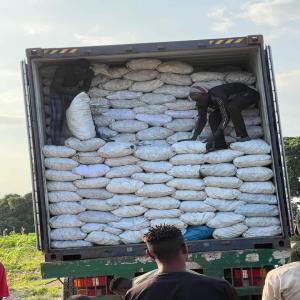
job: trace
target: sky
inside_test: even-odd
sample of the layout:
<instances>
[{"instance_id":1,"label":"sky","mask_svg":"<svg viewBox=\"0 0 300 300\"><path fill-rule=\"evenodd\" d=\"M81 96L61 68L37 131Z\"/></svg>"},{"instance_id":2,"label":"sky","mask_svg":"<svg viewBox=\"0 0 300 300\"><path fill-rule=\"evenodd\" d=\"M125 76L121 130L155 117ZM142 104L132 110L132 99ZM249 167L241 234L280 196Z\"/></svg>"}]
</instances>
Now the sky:
<instances>
[{"instance_id":1,"label":"sky","mask_svg":"<svg viewBox=\"0 0 300 300\"><path fill-rule=\"evenodd\" d=\"M300 80L300 0L272 0L250 1L228 0L219 1L195 0L176 1L166 0L91 0L87 1L81 0L0 0L0 140L0 196L10 193L24 194L31 191L31 180L20 66L20 62L25 56L25 49L36 47L70 47L131 43L199 39L241 36L252 34L264 34L265 42L272 46L283 131L284 136L300 136L299 116L300 112L299 90Z\"/></svg>"}]
</instances>

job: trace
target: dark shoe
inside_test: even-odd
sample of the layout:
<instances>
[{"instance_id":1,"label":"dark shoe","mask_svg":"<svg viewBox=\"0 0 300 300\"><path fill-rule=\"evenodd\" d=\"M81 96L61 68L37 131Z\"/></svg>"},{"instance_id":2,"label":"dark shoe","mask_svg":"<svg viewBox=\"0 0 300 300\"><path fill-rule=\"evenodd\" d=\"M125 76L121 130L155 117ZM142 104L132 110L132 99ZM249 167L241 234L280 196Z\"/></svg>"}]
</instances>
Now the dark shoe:
<instances>
[{"instance_id":1,"label":"dark shoe","mask_svg":"<svg viewBox=\"0 0 300 300\"><path fill-rule=\"evenodd\" d=\"M208 145L210 146L206 146L206 150L207 152L211 152L219 150L227 149L228 147L228 145L225 145L216 147L213 145Z\"/></svg>"}]
</instances>

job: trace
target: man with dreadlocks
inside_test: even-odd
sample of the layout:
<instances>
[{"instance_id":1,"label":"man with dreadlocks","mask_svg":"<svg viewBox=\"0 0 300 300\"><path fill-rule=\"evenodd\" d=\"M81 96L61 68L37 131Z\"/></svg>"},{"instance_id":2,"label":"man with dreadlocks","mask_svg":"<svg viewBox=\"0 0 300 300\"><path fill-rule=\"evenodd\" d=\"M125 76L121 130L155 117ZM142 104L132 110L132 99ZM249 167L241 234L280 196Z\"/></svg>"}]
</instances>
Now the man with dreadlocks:
<instances>
[{"instance_id":1,"label":"man with dreadlocks","mask_svg":"<svg viewBox=\"0 0 300 300\"><path fill-rule=\"evenodd\" d=\"M144 236L144 240L147 246L147 252L150 257L155 260L158 268L157 274L145 281L129 290L124 300L194 300L199 299L208 300L236 300L238 299L234 289L229 283L223 280L211 278L203 275L188 272L186 268L186 261L188 252L181 231L174 226L164 225L150 228L149 232Z\"/></svg>"},{"instance_id":2,"label":"man with dreadlocks","mask_svg":"<svg viewBox=\"0 0 300 300\"><path fill-rule=\"evenodd\" d=\"M207 122L207 114L209 111L209 124L211 128L213 137L208 140L207 146L207 151L210 151L227 148L224 135L224 131L230 119L232 120L238 141L247 141L250 139L248 135L243 117L241 112L250 106L258 103L259 97L259 93L255 90L242 83L230 83L217 86L208 90L205 86L198 83L195 83L191 88L189 98L190 99L196 102L197 108L199 112L197 124L192 139L196 140L204 128Z\"/></svg>"}]
</instances>

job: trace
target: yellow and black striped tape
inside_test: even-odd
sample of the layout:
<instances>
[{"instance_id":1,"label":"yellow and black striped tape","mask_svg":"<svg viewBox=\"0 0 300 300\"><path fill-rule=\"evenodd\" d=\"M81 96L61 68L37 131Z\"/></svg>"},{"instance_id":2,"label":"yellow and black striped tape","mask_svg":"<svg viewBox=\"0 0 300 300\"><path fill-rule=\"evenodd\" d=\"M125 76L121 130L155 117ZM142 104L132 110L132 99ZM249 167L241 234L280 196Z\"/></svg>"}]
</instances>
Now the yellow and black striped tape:
<instances>
[{"instance_id":1,"label":"yellow and black striped tape","mask_svg":"<svg viewBox=\"0 0 300 300\"><path fill-rule=\"evenodd\" d=\"M58 49L45 49L44 52L45 55L49 55L66 54L72 54L76 53L78 49L76 48L62 48Z\"/></svg>"},{"instance_id":2,"label":"yellow and black striped tape","mask_svg":"<svg viewBox=\"0 0 300 300\"><path fill-rule=\"evenodd\" d=\"M238 44L242 42L246 38L231 38L227 39L222 39L210 40L209 43L211 45L223 45L234 44Z\"/></svg>"}]
</instances>

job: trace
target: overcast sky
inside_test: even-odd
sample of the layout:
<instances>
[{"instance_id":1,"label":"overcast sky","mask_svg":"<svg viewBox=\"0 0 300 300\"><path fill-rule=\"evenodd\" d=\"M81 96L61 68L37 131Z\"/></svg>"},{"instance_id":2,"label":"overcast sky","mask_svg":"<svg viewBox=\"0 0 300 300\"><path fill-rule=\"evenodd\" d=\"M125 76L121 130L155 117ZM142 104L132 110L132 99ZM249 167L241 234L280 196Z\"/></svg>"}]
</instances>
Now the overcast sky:
<instances>
[{"instance_id":1,"label":"overcast sky","mask_svg":"<svg viewBox=\"0 0 300 300\"><path fill-rule=\"evenodd\" d=\"M221 1L193 0L177 1L163 0L91 0L87 1L81 0L8 0L0 0L0 125L0 164L1 168L0 195L11 193L25 193L31 191L30 172L20 69L19 64L24 57L25 49L33 47L57 47L99 45L126 43L200 39L237 36L252 34L264 34L266 42L272 46L279 96L284 136L293 136L300 135L299 121L300 105L299 97L300 73L299 51L300 47L300 0L271 0L251 1L225 0Z\"/></svg>"}]
</instances>

